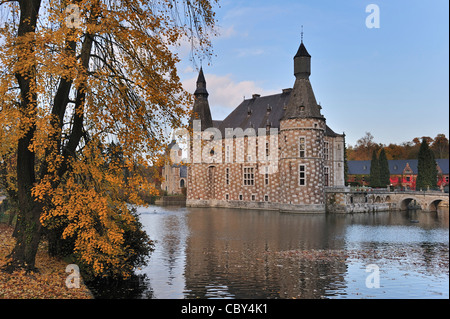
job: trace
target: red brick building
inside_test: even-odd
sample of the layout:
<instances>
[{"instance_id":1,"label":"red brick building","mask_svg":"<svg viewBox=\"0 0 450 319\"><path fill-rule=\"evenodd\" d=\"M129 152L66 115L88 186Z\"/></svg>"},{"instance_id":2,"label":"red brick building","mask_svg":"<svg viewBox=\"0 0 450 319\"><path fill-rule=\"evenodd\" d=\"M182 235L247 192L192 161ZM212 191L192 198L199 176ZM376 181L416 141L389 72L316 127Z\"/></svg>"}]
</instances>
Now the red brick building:
<instances>
[{"instance_id":1,"label":"red brick building","mask_svg":"<svg viewBox=\"0 0 450 319\"><path fill-rule=\"evenodd\" d=\"M411 159L413 160L390 160L388 161L390 173L390 186L398 188L416 190L416 180L418 172L417 168L418 160ZM347 182L357 184L364 186L369 186L370 167L371 161L348 161L348 175ZM449 159L437 159L436 162L438 172L437 179L437 185L442 189L449 185Z\"/></svg>"}]
</instances>

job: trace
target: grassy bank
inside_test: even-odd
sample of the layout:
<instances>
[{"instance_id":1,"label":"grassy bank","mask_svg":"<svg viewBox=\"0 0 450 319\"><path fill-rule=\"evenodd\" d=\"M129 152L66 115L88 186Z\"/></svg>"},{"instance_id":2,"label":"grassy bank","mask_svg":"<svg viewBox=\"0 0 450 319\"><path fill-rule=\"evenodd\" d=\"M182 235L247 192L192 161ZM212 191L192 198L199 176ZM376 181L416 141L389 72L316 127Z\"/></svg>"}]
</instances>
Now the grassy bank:
<instances>
[{"instance_id":1,"label":"grassy bank","mask_svg":"<svg viewBox=\"0 0 450 319\"><path fill-rule=\"evenodd\" d=\"M40 272L27 274L21 270L10 274L0 271L0 299L91 299L92 295L85 285L81 281L80 288L67 288L65 283L69 273L65 272L67 264L60 259L48 256L45 242L40 244L36 259L36 266ZM0 223L0 269L6 262L6 257L11 251L14 246L15 241L12 236L13 228L5 224Z\"/></svg>"}]
</instances>

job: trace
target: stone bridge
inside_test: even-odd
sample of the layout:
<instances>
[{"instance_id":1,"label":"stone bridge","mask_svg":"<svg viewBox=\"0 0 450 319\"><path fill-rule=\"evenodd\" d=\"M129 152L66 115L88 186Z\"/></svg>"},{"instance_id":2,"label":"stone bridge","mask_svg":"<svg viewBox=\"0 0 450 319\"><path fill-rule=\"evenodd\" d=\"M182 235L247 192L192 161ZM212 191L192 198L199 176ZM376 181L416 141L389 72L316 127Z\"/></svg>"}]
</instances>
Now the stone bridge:
<instances>
[{"instance_id":1,"label":"stone bridge","mask_svg":"<svg viewBox=\"0 0 450 319\"><path fill-rule=\"evenodd\" d=\"M392 192L387 189L355 188L344 187L342 188L329 188L325 190L326 198L326 209L328 212L343 213L351 213L376 211L399 210L406 210L410 208L419 208L425 211L437 211L438 208L449 208L449 194L437 191L398 191Z\"/></svg>"},{"instance_id":2,"label":"stone bridge","mask_svg":"<svg viewBox=\"0 0 450 319\"><path fill-rule=\"evenodd\" d=\"M390 203L391 209L396 210L406 210L412 206L420 207L423 211L437 211L438 207L449 207L449 194L437 191L405 191L403 192L393 192L387 193L382 195L386 201Z\"/></svg>"}]
</instances>

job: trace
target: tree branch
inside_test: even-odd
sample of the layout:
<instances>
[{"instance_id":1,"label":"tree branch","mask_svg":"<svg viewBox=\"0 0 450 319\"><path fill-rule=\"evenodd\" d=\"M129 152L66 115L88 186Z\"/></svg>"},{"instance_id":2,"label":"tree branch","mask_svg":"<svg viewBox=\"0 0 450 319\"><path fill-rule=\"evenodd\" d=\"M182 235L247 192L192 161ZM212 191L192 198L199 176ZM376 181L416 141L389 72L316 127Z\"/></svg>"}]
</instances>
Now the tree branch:
<instances>
[{"instance_id":1,"label":"tree branch","mask_svg":"<svg viewBox=\"0 0 450 319\"><path fill-rule=\"evenodd\" d=\"M0 0L0 5L10 2L19 2L19 0Z\"/></svg>"}]
</instances>

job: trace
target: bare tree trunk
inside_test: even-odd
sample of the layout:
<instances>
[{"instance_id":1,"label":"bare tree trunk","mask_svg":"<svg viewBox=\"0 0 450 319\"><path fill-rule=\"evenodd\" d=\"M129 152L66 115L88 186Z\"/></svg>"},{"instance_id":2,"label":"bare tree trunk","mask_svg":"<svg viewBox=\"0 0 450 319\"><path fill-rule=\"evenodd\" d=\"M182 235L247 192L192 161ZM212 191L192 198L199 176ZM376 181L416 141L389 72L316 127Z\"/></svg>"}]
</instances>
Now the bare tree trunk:
<instances>
[{"instance_id":1,"label":"bare tree trunk","mask_svg":"<svg viewBox=\"0 0 450 319\"><path fill-rule=\"evenodd\" d=\"M35 120L37 105L37 95L35 91L36 63L31 63L27 70L18 71L15 75L20 88L21 98L20 106L21 116L21 126L25 133L18 141L17 156L17 186L18 213L16 227L15 231L16 235L16 244L9 256L11 259L4 268L8 271L12 271L18 268L24 268L28 270L35 270L35 258L41 235L41 229L40 216L42 209L41 205L35 201L31 193L32 188L36 182L35 171L35 155L34 151L30 149L34 138L36 129ZM34 48L32 44L28 43L21 43L24 36L30 33L35 33L36 24L41 3L41 0L20 0L20 18L18 32L18 43L25 52L20 53L24 55L17 58L22 59L28 57L32 58L34 53Z\"/></svg>"}]
</instances>

